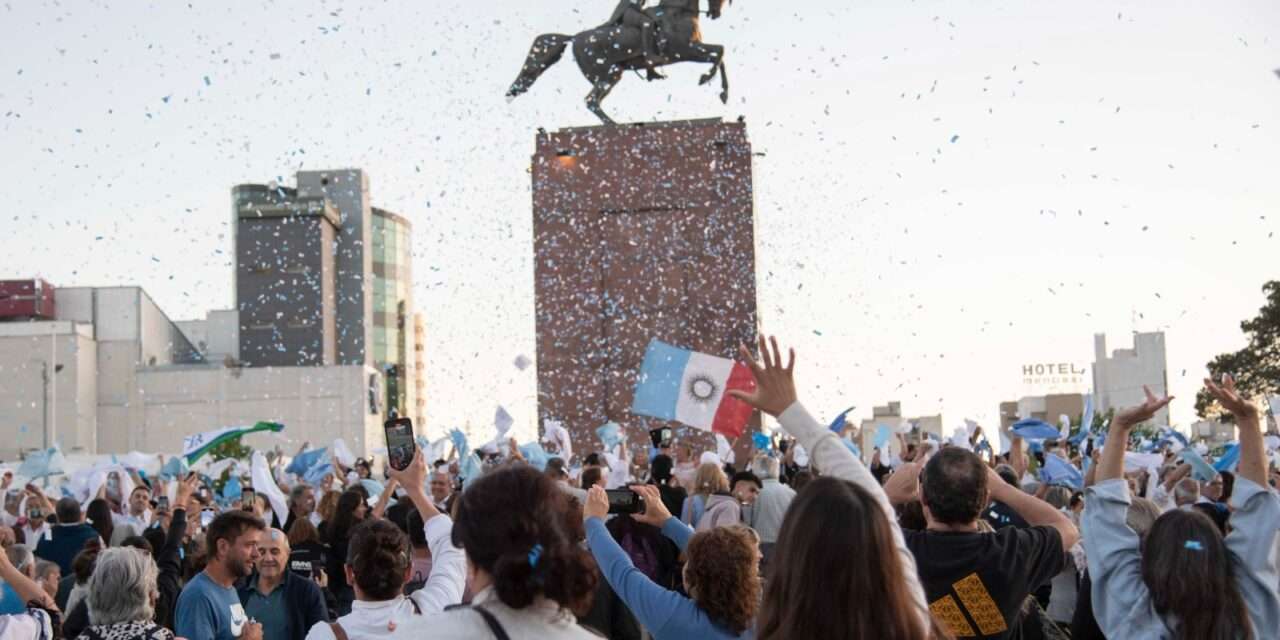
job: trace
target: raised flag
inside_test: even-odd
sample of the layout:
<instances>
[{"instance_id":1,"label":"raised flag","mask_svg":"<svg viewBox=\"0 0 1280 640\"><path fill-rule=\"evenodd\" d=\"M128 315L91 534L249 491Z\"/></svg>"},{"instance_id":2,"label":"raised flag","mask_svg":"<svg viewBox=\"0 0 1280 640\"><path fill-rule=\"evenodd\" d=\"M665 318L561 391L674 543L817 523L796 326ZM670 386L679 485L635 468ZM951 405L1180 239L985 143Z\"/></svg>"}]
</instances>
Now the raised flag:
<instances>
[{"instance_id":1,"label":"raised flag","mask_svg":"<svg viewBox=\"0 0 1280 640\"><path fill-rule=\"evenodd\" d=\"M1064 485L1076 489L1083 489L1083 475L1081 471L1071 464L1057 455L1049 452L1045 457L1045 463L1041 470L1041 480L1050 485Z\"/></svg>"},{"instance_id":2,"label":"raised flag","mask_svg":"<svg viewBox=\"0 0 1280 640\"><path fill-rule=\"evenodd\" d=\"M638 379L632 413L681 423L706 431L721 433L734 440L743 433L753 410L748 404L729 395L730 390L749 392L755 389L754 376L746 366L733 360L687 350L654 339L648 345Z\"/></svg>"},{"instance_id":3,"label":"raised flag","mask_svg":"<svg viewBox=\"0 0 1280 640\"><path fill-rule=\"evenodd\" d=\"M263 431L279 432L284 429L284 425L280 423L262 421L250 426L227 427L222 429L200 433L185 437L183 443L183 455L189 464L193 463L214 447L222 443L251 433Z\"/></svg>"},{"instance_id":4,"label":"raised flag","mask_svg":"<svg viewBox=\"0 0 1280 640\"><path fill-rule=\"evenodd\" d=\"M1234 472L1240 461L1240 446L1238 442L1228 447L1213 465L1214 469L1219 472L1226 471L1230 471Z\"/></svg>"},{"instance_id":5,"label":"raised flag","mask_svg":"<svg viewBox=\"0 0 1280 640\"><path fill-rule=\"evenodd\" d=\"M325 455L328 449L323 448L319 449L313 449L300 453L291 460L290 464L286 467L285 472L303 476L314 466L326 460Z\"/></svg>"},{"instance_id":6,"label":"raised flag","mask_svg":"<svg viewBox=\"0 0 1280 640\"><path fill-rule=\"evenodd\" d=\"M829 430L838 434L841 433L847 424L847 418L849 413L853 411L856 407L850 407L842 412L833 420L829 426Z\"/></svg>"},{"instance_id":7,"label":"raised flag","mask_svg":"<svg viewBox=\"0 0 1280 640\"><path fill-rule=\"evenodd\" d=\"M16 472L18 476L30 479L37 479L65 473L65 460L60 450L56 447L45 450L40 450L29 453Z\"/></svg>"},{"instance_id":8,"label":"raised flag","mask_svg":"<svg viewBox=\"0 0 1280 640\"><path fill-rule=\"evenodd\" d=\"M1202 458L1200 454L1193 449L1185 449L1178 455L1184 460L1190 464L1192 468L1192 473L1195 478L1202 482L1209 482L1217 475L1217 471Z\"/></svg>"},{"instance_id":9,"label":"raised flag","mask_svg":"<svg viewBox=\"0 0 1280 640\"><path fill-rule=\"evenodd\" d=\"M1013 435L1023 438L1025 440L1041 440L1058 439L1060 436L1059 430L1051 425L1043 421L1029 418L1020 421L1014 424L1011 428Z\"/></svg>"}]
</instances>

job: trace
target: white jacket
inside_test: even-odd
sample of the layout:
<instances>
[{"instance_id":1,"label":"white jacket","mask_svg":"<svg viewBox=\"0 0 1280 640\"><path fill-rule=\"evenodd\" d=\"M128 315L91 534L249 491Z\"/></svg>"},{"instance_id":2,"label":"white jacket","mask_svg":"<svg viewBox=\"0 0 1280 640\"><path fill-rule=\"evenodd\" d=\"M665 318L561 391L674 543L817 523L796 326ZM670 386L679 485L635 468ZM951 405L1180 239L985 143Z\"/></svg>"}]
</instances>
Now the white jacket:
<instances>
[{"instance_id":1,"label":"white jacket","mask_svg":"<svg viewBox=\"0 0 1280 640\"><path fill-rule=\"evenodd\" d=\"M593 640L600 637L577 624L575 616L551 600L540 598L531 605L519 610L509 608L498 599L493 587L487 587L474 596L473 605L480 605L493 614L511 640ZM399 627L387 640L468 640L493 638L492 632L480 614L469 609L459 609L435 615L418 617Z\"/></svg>"},{"instance_id":2,"label":"white jacket","mask_svg":"<svg viewBox=\"0 0 1280 640\"><path fill-rule=\"evenodd\" d=\"M839 478L860 486L875 498L888 521L910 595L925 629L930 627L930 613L924 591L918 576L914 556L906 545L893 508L882 487L866 467L840 440L836 434L817 422L800 402L796 402L778 417L778 422L786 432L796 438L801 446L809 453L812 464L825 476Z\"/></svg>"},{"instance_id":3,"label":"white jacket","mask_svg":"<svg viewBox=\"0 0 1280 640\"><path fill-rule=\"evenodd\" d=\"M432 556L431 572L423 588L406 597L400 596L388 601L353 601L351 613L337 620L351 640L384 639L389 632L414 620L442 612L445 607L461 601L466 580L466 560L464 552L451 543L452 520L446 515L438 515L425 522L424 530ZM321 622L313 626L306 636L307 640L336 640L329 623ZM420 613L415 611L415 602Z\"/></svg>"}]
</instances>

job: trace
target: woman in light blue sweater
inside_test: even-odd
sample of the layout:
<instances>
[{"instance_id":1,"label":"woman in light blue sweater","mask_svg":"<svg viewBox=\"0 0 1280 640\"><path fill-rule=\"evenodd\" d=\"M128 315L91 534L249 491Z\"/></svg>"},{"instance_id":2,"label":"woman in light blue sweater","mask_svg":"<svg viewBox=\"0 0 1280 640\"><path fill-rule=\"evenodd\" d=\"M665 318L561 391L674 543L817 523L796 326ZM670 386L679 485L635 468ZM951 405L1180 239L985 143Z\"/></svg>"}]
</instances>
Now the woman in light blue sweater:
<instances>
[{"instance_id":1,"label":"woman in light blue sweater","mask_svg":"<svg viewBox=\"0 0 1280 640\"><path fill-rule=\"evenodd\" d=\"M692 529L672 516L663 504L656 486L639 485L631 487L645 499L645 514L634 516L639 521L659 527L688 556L684 571L684 584L692 598L661 587L635 568L630 559L609 534L604 522L609 507L607 493L597 486L588 491L584 514L588 545L604 577L642 625L658 640L738 639L751 637L751 628L760 602L761 584L758 572L759 560L758 539L750 529L739 525L722 527L695 534Z\"/></svg>"},{"instance_id":2,"label":"woman in light blue sweater","mask_svg":"<svg viewBox=\"0 0 1280 640\"><path fill-rule=\"evenodd\" d=\"M1267 487L1267 464L1264 440L1256 407L1237 393L1233 382L1228 376L1221 386L1206 379L1206 391L1234 416L1239 432L1240 459L1237 482L1231 500L1231 531L1224 539L1209 518L1197 513L1173 509L1158 517L1143 541L1126 524L1126 514L1130 501L1129 488L1123 476L1125 447L1132 427L1149 420L1172 399L1156 397L1147 389L1145 404L1121 412L1113 418L1097 473L1097 482L1086 490L1086 507L1083 519L1083 541L1092 582L1091 596L1095 618L1106 635L1113 638L1224 640L1275 638L1280 631L1280 569L1275 548L1280 511L1280 497Z\"/></svg>"}]
</instances>

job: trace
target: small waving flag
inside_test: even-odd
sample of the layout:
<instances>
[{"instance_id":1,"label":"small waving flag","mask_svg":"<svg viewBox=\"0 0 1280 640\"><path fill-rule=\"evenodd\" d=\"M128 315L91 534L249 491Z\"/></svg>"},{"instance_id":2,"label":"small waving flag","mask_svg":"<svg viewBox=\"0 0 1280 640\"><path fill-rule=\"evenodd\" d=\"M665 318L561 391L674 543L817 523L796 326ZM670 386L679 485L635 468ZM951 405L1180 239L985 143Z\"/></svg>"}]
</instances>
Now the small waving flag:
<instances>
[{"instance_id":1,"label":"small waving flag","mask_svg":"<svg viewBox=\"0 0 1280 640\"><path fill-rule=\"evenodd\" d=\"M1236 443L1227 448L1222 456L1212 465L1217 472L1230 471L1234 472L1238 466L1240 461L1240 444Z\"/></svg>"},{"instance_id":2,"label":"small waving flag","mask_svg":"<svg viewBox=\"0 0 1280 640\"><path fill-rule=\"evenodd\" d=\"M749 392L755 389L755 378L746 366L729 359L691 351L670 345L653 339L648 345L638 379L631 413L682 423L706 431L723 434L732 439L738 438L743 432L754 410L749 405L729 395L730 390Z\"/></svg>"},{"instance_id":3,"label":"small waving flag","mask_svg":"<svg viewBox=\"0 0 1280 640\"><path fill-rule=\"evenodd\" d=\"M829 425L829 430L833 432L840 433L844 429L848 422L847 418L849 413L853 411L856 407L851 407L840 413Z\"/></svg>"},{"instance_id":4,"label":"small waving flag","mask_svg":"<svg viewBox=\"0 0 1280 640\"><path fill-rule=\"evenodd\" d=\"M1198 480L1202 482L1209 482L1217 475L1217 471L1210 465L1193 449L1185 449L1179 453L1180 457L1191 465L1193 476Z\"/></svg>"},{"instance_id":5,"label":"small waving flag","mask_svg":"<svg viewBox=\"0 0 1280 640\"><path fill-rule=\"evenodd\" d=\"M17 475L31 479L37 479L65 473L65 459L59 448L55 447L45 450L35 451L29 454L17 470Z\"/></svg>"},{"instance_id":6,"label":"small waving flag","mask_svg":"<svg viewBox=\"0 0 1280 640\"><path fill-rule=\"evenodd\" d=\"M286 468L284 472L303 476L314 466L324 460L327 449L323 448L320 449L312 449L301 453L294 457Z\"/></svg>"},{"instance_id":7,"label":"small waving flag","mask_svg":"<svg viewBox=\"0 0 1280 640\"><path fill-rule=\"evenodd\" d=\"M1045 455L1045 463L1041 470L1041 480L1050 485L1064 485L1076 489L1083 489L1083 473L1073 465L1055 454L1050 453Z\"/></svg>"},{"instance_id":8,"label":"small waving flag","mask_svg":"<svg viewBox=\"0 0 1280 640\"><path fill-rule=\"evenodd\" d=\"M1035 419L1024 419L1014 424L1011 428L1013 434L1026 440L1041 440L1056 439L1060 437L1059 430L1051 425L1043 421Z\"/></svg>"}]
</instances>

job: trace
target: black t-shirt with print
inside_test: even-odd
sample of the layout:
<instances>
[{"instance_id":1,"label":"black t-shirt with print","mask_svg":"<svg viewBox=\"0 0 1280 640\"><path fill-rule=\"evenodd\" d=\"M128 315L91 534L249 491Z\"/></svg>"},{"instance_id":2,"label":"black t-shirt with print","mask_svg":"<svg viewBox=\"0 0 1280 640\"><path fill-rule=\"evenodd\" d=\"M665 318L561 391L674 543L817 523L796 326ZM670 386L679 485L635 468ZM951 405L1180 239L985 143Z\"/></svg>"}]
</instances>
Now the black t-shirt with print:
<instances>
[{"instance_id":1,"label":"black t-shirt with print","mask_svg":"<svg viewBox=\"0 0 1280 640\"><path fill-rule=\"evenodd\" d=\"M1017 621L1020 609L1028 594L1060 572L1065 564L1065 553L1060 535L1055 528L1041 526L1025 528L1007 527L993 533L961 533L930 531L904 531L905 539L915 558L918 571L934 616L956 636L1003 640L1010 637Z\"/></svg>"}]
</instances>

